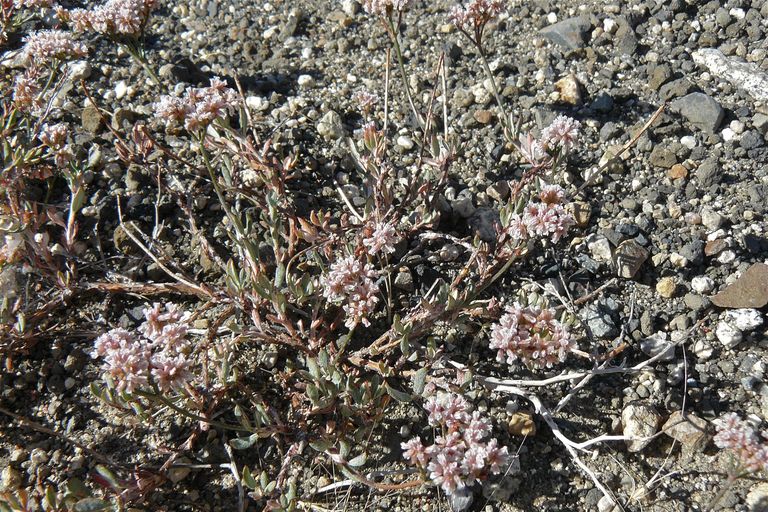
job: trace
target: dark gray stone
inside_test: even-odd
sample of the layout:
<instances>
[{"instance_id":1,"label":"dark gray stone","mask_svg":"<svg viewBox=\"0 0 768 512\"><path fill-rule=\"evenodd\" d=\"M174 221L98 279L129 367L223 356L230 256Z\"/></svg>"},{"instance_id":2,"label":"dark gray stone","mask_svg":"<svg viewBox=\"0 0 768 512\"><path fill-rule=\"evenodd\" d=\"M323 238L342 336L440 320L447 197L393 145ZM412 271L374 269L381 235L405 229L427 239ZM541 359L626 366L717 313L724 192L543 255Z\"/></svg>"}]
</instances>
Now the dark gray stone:
<instances>
[{"instance_id":1,"label":"dark gray stone","mask_svg":"<svg viewBox=\"0 0 768 512\"><path fill-rule=\"evenodd\" d=\"M696 172L696 176L701 186L708 187L720 183L722 176L722 170L716 159L708 159L700 164Z\"/></svg>"},{"instance_id":2,"label":"dark gray stone","mask_svg":"<svg viewBox=\"0 0 768 512\"><path fill-rule=\"evenodd\" d=\"M692 125L701 130L711 134L720 126L725 114L723 109L718 102L706 94L699 92L694 92L676 100L671 103L671 109L680 114Z\"/></svg>"},{"instance_id":3,"label":"dark gray stone","mask_svg":"<svg viewBox=\"0 0 768 512\"><path fill-rule=\"evenodd\" d=\"M660 145L656 145L651 153L649 160L651 164L657 167L665 168L667 169L677 163L677 159L674 153L668 149Z\"/></svg>"},{"instance_id":4,"label":"dark gray stone","mask_svg":"<svg viewBox=\"0 0 768 512\"><path fill-rule=\"evenodd\" d=\"M764 143L763 137L755 130L749 130L742 135L740 142L741 147L747 150L754 149L762 146Z\"/></svg>"},{"instance_id":5,"label":"dark gray stone","mask_svg":"<svg viewBox=\"0 0 768 512\"><path fill-rule=\"evenodd\" d=\"M695 240L683 246L680 252L680 254L689 260L692 264L697 265L701 264L703 262L704 254L704 242L700 240Z\"/></svg>"},{"instance_id":6,"label":"dark gray stone","mask_svg":"<svg viewBox=\"0 0 768 512\"><path fill-rule=\"evenodd\" d=\"M591 28L591 24L586 17L573 17L561 21L540 30L540 34L547 39L556 44L570 50L574 50L584 47L587 34Z\"/></svg>"}]
</instances>

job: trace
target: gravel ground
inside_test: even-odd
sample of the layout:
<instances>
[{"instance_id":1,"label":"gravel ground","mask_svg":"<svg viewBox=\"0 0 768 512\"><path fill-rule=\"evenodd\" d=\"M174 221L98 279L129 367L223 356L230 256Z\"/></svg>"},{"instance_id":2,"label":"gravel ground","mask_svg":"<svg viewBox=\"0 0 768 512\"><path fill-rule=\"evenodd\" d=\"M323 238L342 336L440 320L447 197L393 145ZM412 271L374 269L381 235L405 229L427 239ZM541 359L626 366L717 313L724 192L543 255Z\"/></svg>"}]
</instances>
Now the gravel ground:
<instances>
[{"instance_id":1,"label":"gravel ground","mask_svg":"<svg viewBox=\"0 0 768 512\"><path fill-rule=\"evenodd\" d=\"M724 481L726 457L709 442L712 421L728 411L768 419L766 302L768 295L768 235L768 1L633 0L619 3L559 1L510 2L505 15L489 25L487 37L491 67L502 86L501 94L525 131L539 131L561 112L582 121L583 137L561 179L575 205L579 225L563 248L537 252L493 292L505 300L534 285L516 278L523 275L578 298L609 282L602 292L573 311L583 322L582 351L618 349L631 365L674 345L665 358L635 374L596 378L558 416L565 434L577 439L635 430L660 435L642 445L621 442L598 445L584 459L628 510L704 510ZM277 148L294 148L299 154L302 179L293 185L298 208L339 207L334 181L340 181L352 200L362 194L349 162L345 139L364 124L352 95L365 89L383 95L386 32L354 2L214 0L160 4L149 26L148 55L163 84L149 83L141 68L102 40L93 40L86 82L119 131L141 119L163 132L151 109L157 98L187 84L204 85L211 74L238 79L264 133L275 133ZM1 373L0 405L112 458L133 464L160 465L189 435L182 424L163 418L135 424L96 401L88 389L99 373L89 354L93 338L109 325L136 325L144 301L136 297L79 297L58 323L77 335L53 334ZM446 52L450 122L463 148L442 202L442 230L460 237L483 231L517 175L516 160L504 146L496 108L476 56L447 22L450 1L416 2L404 18L404 55L418 100L428 97L440 52ZM520 468L478 490L468 510L611 511L611 507L542 422L535 420L535 433L524 439L514 427L531 405L499 394L478 393L474 403L494 416L500 439L519 454ZM115 196L124 197L124 214L149 231L155 222L154 171L141 168L122 169L116 161L112 135L78 91L61 103L62 117L77 124L75 143L97 163L89 174L83 234L91 249L99 245L112 271L142 281L163 281L160 267L136 254L117 226ZM92 474L97 458L61 438L11 422L0 421L0 486L8 489ZM177 471L140 505L139 510L235 510L237 490L230 472L216 468ZM309 503L338 510L450 510L451 503L432 488L396 493L378 493L357 488L314 496ZM416 407L395 409L375 433L376 465L384 469L399 468L399 444L426 425ZM186 230L183 215L171 204L162 207L167 252L192 274L205 278L211 267ZM768 486L755 478L739 481L719 504L721 510L768 510ZM488 348L475 349L472 333L454 325L441 333L456 355L476 362L479 371L501 375ZM420 287L429 272L456 275L461 247L436 244L425 249L428 264L416 268L413 280ZM295 474L306 493L340 479L328 461L308 454ZM418 156L406 109L395 107L391 114L397 150L405 164ZM213 432L209 444L182 456L193 463L218 465L229 460ZM1 274L5 294L21 293L27 277L8 267ZM216 204L212 195L195 200L194 210L215 225ZM703 425L703 431L661 428L680 420L680 410L688 413L684 425ZM177 134L167 133L164 141L183 155L191 154ZM557 384L541 394L553 404L568 389ZM178 187L202 188L200 177L183 175ZM640 130L663 103L667 107L650 129ZM640 131L639 137L623 157L612 157ZM604 173L594 171L609 160Z\"/></svg>"}]
</instances>

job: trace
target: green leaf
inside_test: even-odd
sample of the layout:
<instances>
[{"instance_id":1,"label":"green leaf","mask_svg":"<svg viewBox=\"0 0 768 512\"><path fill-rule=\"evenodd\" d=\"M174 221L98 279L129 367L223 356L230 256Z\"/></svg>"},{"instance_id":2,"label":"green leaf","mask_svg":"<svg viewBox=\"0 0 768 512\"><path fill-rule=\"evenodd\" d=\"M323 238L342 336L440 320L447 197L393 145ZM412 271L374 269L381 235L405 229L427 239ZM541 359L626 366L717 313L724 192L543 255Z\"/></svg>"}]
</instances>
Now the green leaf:
<instances>
[{"instance_id":1,"label":"green leaf","mask_svg":"<svg viewBox=\"0 0 768 512\"><path fill-rule=\"evenodd\" d=\"M363 452L362 454L355 457L348 462L348 465L352 467L358 467L362 466L366 463L367 459L367 455Z\"/></svg>"},{"instance_id":2,"label":"green leaf","mask_svg":"<svg viewBox=\"0 0 768 512\"><path fill-rule=\"evenodd\" d=\"M422 395L425 387L427 372L428 369L425 367L420 369L414 374L413 381L413 390L416 395Z\"/></svg>"},{"instance_id":3,"label":"green leaf","mask_svg":"<svg viewBox=\"0 0 768 512\"><path fill-rule=\"evenodd\" d=\"M393 388L389 384L385 384L386 389L388 394L397 401L403 403L407 403L412 400L412 396L406 393Z\"/></svg>"},{"instance_id":4,"label":"green leaf","mask_svg":"<svg viewBox=\"0 0 768 512\"><path fill-rule=\"evenodd\" d=\"M410 352L410 346L409 342L408 337L407 335L403 335L401 338L400 343L400 348L402 353L406 358L409 356Z\"/></svg>"},{"instance_id":5,"label":"green leaf","mask_svg":"<svg viewBox=\"0 0 768 512\"><path fill-rule=\"evenodd\" d=\"M315 451L323 453L330 447L330 443L327 441L323 439L308 443Z\"/></svg>"},{"instance_id":6,"label":"green leaf","mask_svg":"<svg viewBox=\"0 0 768 512\"><path fill-rule=\"evenodd\" d=\"M74 512L95 512L102 511L106 510L111 507L109 503L103 500L95 498L86 498L77 502L74 506Z\"/></svg>"},{"instance_id":7,"label":"green leaf","mask_svg":"<svg viewBox=\"0 0 768 512\"><path fill-rule=\"evenodd\" d=\"M329 357L328 353L325 349L321 349L318 354L318 363L321 368L327 369L329 365Z\"/></svg>"},{"instance_id":8,"label":"green leaf","mask_svg":"<svg viewBox=\"0 0 768 512\"><path fill-rule=\"evenodd\" d=\"M109 484L114 490L120 490L122 487L118 479L106 466L102 465L97 465L95 469Z\"/></svg>"},{"instance_id":9,"label":"green leaf","mask_svg":"<svg viewBox=\"0 0 768 512\"><path fill-rule=\"evenodd\" d=\"M242 472L242 482L248 489L255 490L258 486L258 484L254 478L248 466L244 466Z\"/></svg>"},{"instance_id":10,"label":"green leaf","mask_svg":"<svg viewBox=\"0 0 768 512\"><path fill-rule=\"evenodd\" d=\"M315 379L321 379L320 369L317 363L314 358L307 357L307 367L310 373Z\"/></svg>"},{"instance_id":11,"label":"green leaf","mask_svg":"<svg viewBox=\"0 0 768 512\"><path fill-rule=\"evenodd\" d=\"M258 435L254 433L247 438L234 438L228 441L231 447L237 450L242 450L250 448L258 439Z\"/></svg>"}]
</instances>

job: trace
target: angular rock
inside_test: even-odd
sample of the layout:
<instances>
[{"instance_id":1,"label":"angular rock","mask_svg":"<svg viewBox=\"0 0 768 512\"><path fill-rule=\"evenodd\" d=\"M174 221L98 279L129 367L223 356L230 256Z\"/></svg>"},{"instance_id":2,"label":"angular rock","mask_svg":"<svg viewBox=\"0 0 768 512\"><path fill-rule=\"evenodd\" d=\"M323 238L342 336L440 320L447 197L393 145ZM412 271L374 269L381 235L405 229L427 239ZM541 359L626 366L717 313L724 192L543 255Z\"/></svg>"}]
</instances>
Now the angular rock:
<instances>
[{"instance_id":1,"label":"angular rock","mask_svg":"<svg viewBox=\"0 0 768 512\"><path fill-rule=\"evenodd\" d=\"M574 50L584 47L587 34L591 28L591 24L586 17L573 17L561 21L540 30L540 34L547 39L556 44L570 50Z\"/></svg>"},{"instance_id":2,"label":"angular rock","mask_svg":"<svg viewBox=\"0 0 768 512\"><path fill-rule=\"evenodd\" d=\"M708 133L713 134L722 122L725 114L723 109L718 102L706 94L699 92L694 92L676 100L671 103L671 109L679 113L691 124L697 128Z\"/></svg>"},{"instance_id":3,"label":"angular rock","mask_svg":"<svg viewBox=\"0 0 768 512\"><path fill-rule=\"evenodd\" d=\"M743 339L743 333L738 329L729 323L728 322L720 321L716 327L715 334L719 341L727 348L735 348Z\"/></svg>"},{"instance_id":4,"label":"angular rock","mask_svg":"<svg viewBox=\"0 0 768 512\"><path fill-rule=\"evenodd\" d=\"M742 309L729 310L724 316L726 321L741 331L750 331L762 326L764 322L763 315L758 310L751 308L744 308Z\"/></svg>"},{"instance_id":5,"label":"angular rock","mask_svg":"<svg viewBox=\"0 0 768 512\"><path fill-rule=\"evenodd\" d=\"M701 451L705 446L710 436L708 422L692 413L688 413L684 414L680 411L675 411L670 416L666 423L662 427L662 431L667 435L681 443L684 449L689 451L689 453Z\"/></svg>"},{"instance_id":6,"label":"angular rock","mask_svg":"<svg viewBox=\"0 0 768 512\"><path fill-rule=\"evenodd\" d=\"M560 100L565 103L575 106L580 106L583 102L582 86L574 74L569 74L555 82L554 87L560 94Z\"/></svg>"},{"instance_id":7,"label":"angular rock","mask_svg":"<svg viewBox=\"0 0 768 512\"><path fill-rule=\"evenodd\" d=\"M319 121L317 125L317 130L318 134L327 139L340 139L344 134L344 129L340 115L336 111L331 110L324 115Z\"/></svg>"},{"instance_id":8,"label":"angular rock","mask_svg":"<svg viewBox=\"0 0 768 512\"><path fill-rule=\"evenodd\" d=\"M642 352L651 357L653 357L663 353L660 357L660 361L672 361L675 357L675 347L667 338L667 334L663 332L658 332L644 339L640 343L640 347Z\"/></svg>"},{"instance_id":9,"label":"angular rock","mask_svg":"<svg viewBox=\"0 0 768 512\"><path fill-rule=\"evenodd\" d=\"M715 305L725 308L752 308L759 309L768 304L768 265L761 263L755 263L750 267L733 283L711 298Z\"/></svg>"},{"instance_id":10,"label":"angular rock","mask_svg":"<svg viewBox=\"0 0 768 512\"><path fill-rule=\"evenodd\" d=\"M649 256L649 251L633 240L626 240L617 247L615 254L615 262L618 275L625 278L632 279Z\"/></svg>"},{"instance_id":11,"label":"angular rock","mask_svg":"<svg viewBox=\"0 0 768 512\"><path fill-rule=\"evenodd\" d=\"M699 65L707 68L711 74L727 81L736 87L745 91L757 101L768 102L768 73L762 72L756 64L744 62L736 59L727 57L719 50L710 48L704 48L693 53L693 60Z\"/></svg>"},{"instance_id":12,"label":"angular rock","mask_svg":"<svg viewBox=\"0 0 768 512\"><path fill-rule=\"evenodd\" d=\"M623 435L632 438L626 441L628 451L633 452L639 452L648 445L652 441L651 436L655 435L658 429L661 418L654 408L650 406L642 404L629 404L622 412Z\"/></svg>"},{"instance_id":13,"label":"angular rock","mask_svg":"<svg viewBox=\"0 0 768 512\"><path fill-rule=\"evenodd\" d=\"M696 171L696 176L701 186L708 187L718 183L722 180L722 171L720 166L716 159L707 159L700 164Z\"/></svg>"}]
</instances>

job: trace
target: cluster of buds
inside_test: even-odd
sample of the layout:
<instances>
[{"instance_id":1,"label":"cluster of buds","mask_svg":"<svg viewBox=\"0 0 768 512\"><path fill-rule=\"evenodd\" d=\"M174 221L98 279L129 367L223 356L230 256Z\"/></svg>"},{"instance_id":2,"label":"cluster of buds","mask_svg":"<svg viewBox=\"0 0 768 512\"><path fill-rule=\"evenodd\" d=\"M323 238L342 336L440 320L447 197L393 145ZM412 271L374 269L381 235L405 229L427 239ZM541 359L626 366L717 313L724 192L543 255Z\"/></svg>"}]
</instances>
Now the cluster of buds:
<instances>
[{"instance_id":1,"label":"cluster of buds","mask_svg":"<svg viewBox=\"0 0 768 512\"><path fill-rule=\"evenodd\" d=\"M492 328L490 339L490 348L497 351L497 360L501 362L505 361L510 365L519 360L526 365L533 368L548 368L557 363L564 361L568 353L575 347L565 326L555 319L552 310L530 307L523 307L517 303L507 308L506 312Z\"/></svg>"},{"instance_id":2,"label":"cluster of buds","mask_svg":"<svg viewBox=\"0 0 768 512\"><path fill-rule=\"evenodd\" d=\"M398 236L394 226L390 223L380 223L375 225L369 237L362 239L368 253L373 256L380 253L389 254L395 252L395 245L398 240Z\"/></svg>"},{"instance_id":3,"label":"cluster of buds","mask_svg":"<svg viewBox=\"0 0 768 512\"><path fill-rule=\"evenodd\" d=\"M362 0L362 4L364 9L368 14L385 16L390 15L394 12L403 12L413 0Z\"/></svg>"},{"instance_id":4,"label":"cluster of buds","mask_svg":"<svg viewBox=\"0 0 768 512\"><path fill-rule=\"evenodd\" d=\"M108 0L105 4L91 9L78 9L68 10L60 9L57 14L61 20L72 24L74 30L78 32L93 31L114 38L122 38L127 37L136 38L142 35L146 26L150 13L157 4L156 0Z\"/></svg>"},{"instance_id":5,"label":"cluster of buds","mask_svg":"<svg viewBox=\"0 0 768 512\"><path fill-rule=\"evenodd\" d=\"M354 95L354 99L358 102L363 113L367 117L371 112L376 105L380 100L377 95L366 90L358 92Z\"/></svg>"},{"instance_id":6,"label":"cluster of buds","mask_svg":"<svg viewBox=\"0 0 768 512\"><path fill-rule=\"evenodd\" d=\"M182 123L187 130L191 132L203 129L216 120L221 119L233 111L240 104L240 97L237 92L227 86L226 82L214 76L210 82L210 86L202 88L187 88L183 97L162 96L159 102L154 104L156 115L165 121L168 126L176 123Z\"/></svg>"},{"instance_id":7,"label":"cluster of buds","mask_svg":"<svg viewBox=\"0 0 768 512\"><path fill-rule=\"evenodd\" d=\"M453 8L450 13L451 22L460 30L468 35L472 33L478 36L482 34L483 29L487 23L497 16L503 11L504 3L502 0L473 0L466 6L458 5Z\"/></svg>"},{"instance_id":8,"label":"cluster of buds","mask_svg":"<svg viewBox=\"0 0 768 512\"><path fill-rule=\"evenodd\" d=\"M346 302L343 307L346 314L345 326L351 329L359 323L369 327L368 316L374 311L379 299L377 295L378 289L374 281L377 277L377 273L370 264L359 261L352 255L333 263L326 277L324 293L324 297L331 302L337 303Z\"/></svg>"},{"instance_id":9,"label":"cluster of buds","mask_svg":"<svg viewBox=\"0 0 768 512\"><path fill-rule=\"evenodd\" d=\"M459 490L486 479L489 474L499 474L507 462L508 452L506 447L499 447L498 442L495 438L488 439L492 429L491 422L477 411L472 412L468 402L462 396L451 393L440 393L426 400L425 408L429 415L429 424L440 429L442 435L436 436L434 444L426 447L418 436L402 444L404 458L411 464L428 473L431 481L449 495L453 494Z\"/></svg>"},{"instance_id":10,"label":"cluster of buds","mask_svg":"<svg viewBox=\"0 0 768 512\"><path fill-rule=\"evenodd\" d=\"M512 239L520 240L536 236L550 239L553 243L557 243L567 231L569 227L575 224L575 220L562 204L565 196L563 189L556 185L544 185L541 190L539 196L540 202L531 201L525 206L522 215L514 214L511 218L506 232Z\"/></svg>"},{"instance_id":11,"label":"cluster of buds","mask_svg":"<svg viewBox=\"0 0 768 512\"><path fill-rule=\"evenodd\" d=\"M140 335L120 328L111 330L95 340L93 358L101 357L105 360L102 368L105 379L112 384L117 391L131 393L138 389L147 387L151 382L164 392L183 389L190 378L190 363L187 357L192 348L187 339L189 316L173 304L163 305L156 303L151 307L143 309L145 320L139 328Z\"/></svg>"},{"instance_id":12,"label":"cluster of buds","mask_svg":"<svg viewBox=\"0 0 768 512\"><path fill-rule=\"evenodd\" d=\"M64 168L72 159L74 155L70 147L67 143L67 139L69 131L68 126L63 123L58 123L53 125L45 124L41 127L41 130L38 136L39 140L48 148L58 168Z\"/></svg>"},{"instance_id":13,"label":"cluster of buds","mask_svg":"<svg viewBox=\"0 0 768 512\"><path fill-rule=\"evenodd\" d=\"M754 472L762 470L768 470L768 443L764 434L758 434L754 428L735 413L730 413L721 419L717 429L717 433L714 437L714 442L719 448L731 450L737 458L741 471Z\"/></svg>"}]
</instances>

